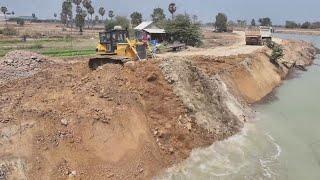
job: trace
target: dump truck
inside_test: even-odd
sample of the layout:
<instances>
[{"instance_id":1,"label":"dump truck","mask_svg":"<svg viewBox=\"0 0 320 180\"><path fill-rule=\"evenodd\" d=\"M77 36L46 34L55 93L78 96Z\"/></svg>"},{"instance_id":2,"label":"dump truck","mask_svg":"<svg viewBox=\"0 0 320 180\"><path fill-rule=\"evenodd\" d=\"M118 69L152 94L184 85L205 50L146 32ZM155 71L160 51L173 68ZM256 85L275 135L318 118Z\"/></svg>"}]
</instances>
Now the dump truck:
<instances>
[{"instance_id":1,"label":"dump truck","mask_svg":"<svg viewBox=\"0 0 320 180\"><path fill-rule=\"evenodd\" d=\"M245 37L246 45L262 45L262 39L261 34L259 30L260 29L247 29L245 32Z\"/></svg>"},{"instance_id":2,"label":"dump truck","mask_svg":"<svg viewBox=\"0 0 320 180\"><path fill-rule=\"evenodd\" d=\"M261 26L258 28L252 28L248 29L245 31L245 35L246 45L262 45L268 42L268 41L272 41L272 37L273 29L272 27Z\"/></svg>"}]
</instances>

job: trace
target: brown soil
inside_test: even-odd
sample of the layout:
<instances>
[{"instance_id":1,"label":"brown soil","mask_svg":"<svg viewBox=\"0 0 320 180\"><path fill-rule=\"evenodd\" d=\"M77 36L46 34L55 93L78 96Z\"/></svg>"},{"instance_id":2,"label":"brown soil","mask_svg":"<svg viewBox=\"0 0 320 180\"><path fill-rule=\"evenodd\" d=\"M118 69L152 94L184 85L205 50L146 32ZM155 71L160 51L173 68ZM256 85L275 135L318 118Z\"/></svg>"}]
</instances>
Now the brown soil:
<instances>
[{"instance_id":1,"label":"brown soil","mask_svg":"<svg viewBox=\"0 0 320 180\"><path fill-rule=\"evenodd\" d=\"M222 33L212 32L212 30L205 30L205 28L202 32L203 36L203 47L206 48L213 48L221 46L228 46L236 43L239 42L240 38L241 38L238 34L234 33Z\"/></svg>"},{"instance_id":2,"label":"brown soil","mask_svg":"<svg viewBox=\"0 0 320 180\"><path fill-rule=\"evenodd\" d=\"M73 65L63 64L55 64L48 69L32 77L9 84L4 85L0 88L1 120L2 136L0 150L0 157L6 157L6 165L16 161L21 162L23 168L16 166L12 167L7 173L9 177L16 174L33 179L45 179L49 177L53 179L63 179L74 174L76 178L87 178L104 179L108 178L119 179L150 178L162 169L187 158L193 148L210 145L215 139L214 133L210 133L197 125L194 121L189 118L182 103L174 94L171 87L165 80L160 71L156 62L146 62L138 64L130 64L123 67L119 65L107 65L96 71L90 71L85 63L77 63Z\"/></svg>"},{"instance_id":3,"label":"brown soil","mask_svg":"<svg viewBox=\"0 0 320 180\"><path fill-rule=\"evenodd\" d=\"M218 140L226 138L238 132L246 120L245 115L246 103L256 102L272 91L281 81L295 64L308 65L314 55L314 50L309 44L284 42L287 47L285 55L278 68L268 60L269 52L262 48L239 46L240 50L233 46L234 50L228 57L206 56L200 55L140 62L122 65L108 64L92 72L87 66L87 61L68 63L56 60L50 64L44 63L40 72L24 79L13 79L0 85L0 176L13 179L149 179L168 167L180 162L188 157L192 149L207 146ZM235 54L238 50L244 54Z\"/></svg>"}]
</instances>

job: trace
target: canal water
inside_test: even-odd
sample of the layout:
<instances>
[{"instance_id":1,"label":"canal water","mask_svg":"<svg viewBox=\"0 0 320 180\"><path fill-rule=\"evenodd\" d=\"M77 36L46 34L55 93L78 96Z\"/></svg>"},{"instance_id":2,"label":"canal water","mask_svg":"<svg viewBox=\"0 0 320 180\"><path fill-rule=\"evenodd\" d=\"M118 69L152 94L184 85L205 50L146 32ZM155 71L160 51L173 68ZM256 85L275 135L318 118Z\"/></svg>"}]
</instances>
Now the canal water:
<instances>
[{"instance_id":1,"label":"canal water","mask_svg":"<svg viewBox=\"0 0 320 180\"><path fill-rule=\"evenodd\" d=\"M215 143L210 147L203 149L194 150L190 157L181 164L169 169L157 179L165 179L178 180L182 179L199 180L213 179L224 180L262 180L266 179L295 180L320 180L320 55L315 61L313 66L309 67L307 72L298 72L297 77L290 80L284 81L283 85L276 90L274 100L266 104L258 105L254 108L257 112L257 119L247 124L241 133L224 141ZM278 34L279 38L305 40L313 43L320 48L320 36L289 35Z\"/></svg>"}]
</instances>

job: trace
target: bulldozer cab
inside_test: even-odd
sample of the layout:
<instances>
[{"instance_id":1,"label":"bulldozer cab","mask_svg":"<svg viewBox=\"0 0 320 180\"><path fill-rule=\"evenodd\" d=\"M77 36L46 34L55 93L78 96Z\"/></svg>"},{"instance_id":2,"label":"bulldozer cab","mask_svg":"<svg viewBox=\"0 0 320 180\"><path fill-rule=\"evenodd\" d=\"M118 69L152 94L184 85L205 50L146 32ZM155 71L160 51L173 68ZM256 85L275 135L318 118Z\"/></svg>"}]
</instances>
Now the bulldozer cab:
<instances>
[{"instance_id":1,"label":"bulldozer cab","mask_svg":"<svg viewBox=\"0 0 320 180\"><path fill-rule=\"evenodd\" d=\"M112 30L110 31L104 32L100 32L99 35L100 40L100 44L104 45L106 47L107 53L115 53L115 52L117 49L117 45L123 43L127 43L126 38L128 38L128 31L126 30Z\"/></svg>"}]
</instances>

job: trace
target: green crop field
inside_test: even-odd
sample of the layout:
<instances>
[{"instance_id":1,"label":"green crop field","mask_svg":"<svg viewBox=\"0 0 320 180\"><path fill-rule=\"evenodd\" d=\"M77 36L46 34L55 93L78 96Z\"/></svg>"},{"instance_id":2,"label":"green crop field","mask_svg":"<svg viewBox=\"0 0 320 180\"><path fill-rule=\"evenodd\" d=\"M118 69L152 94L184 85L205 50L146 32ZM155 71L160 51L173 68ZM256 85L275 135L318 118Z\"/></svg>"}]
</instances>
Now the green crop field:
<instances>
[{"instance_id":1,"label":"green crop field","mask_svg":"<svg viewBox=\"0 0 320 180\"><path fill-rule=\"evenodd\" d=\"M94 38L88 38L84 39L78 38L42 38L40 39L27 39L26 43L20 39L0 40L0 57L4 57L7 52L15 50L22 50L33 51L47 56L56 57L70 57L95 55L95 47L98 40Z\"/></svg>"}]
</instances>

